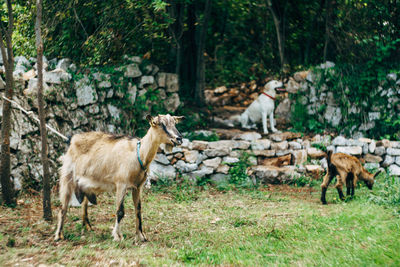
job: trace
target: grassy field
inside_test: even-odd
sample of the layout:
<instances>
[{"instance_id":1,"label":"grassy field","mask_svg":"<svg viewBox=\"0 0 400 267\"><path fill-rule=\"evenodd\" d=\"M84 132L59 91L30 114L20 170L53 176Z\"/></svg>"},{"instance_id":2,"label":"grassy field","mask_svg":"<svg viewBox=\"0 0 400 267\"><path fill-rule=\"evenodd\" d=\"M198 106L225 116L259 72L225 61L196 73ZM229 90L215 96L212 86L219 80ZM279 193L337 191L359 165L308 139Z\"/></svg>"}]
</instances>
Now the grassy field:
<instances>
[{"instance_id":1,"label":"grassy field","mask_svg":"<svg viewBox=\"0 0 400 267\"><path fill-rule=\"evenodd\" d=\"M400 266L400 217L391 209L372 203L366 199L370 193L365 187L356 191L356 198L345 202L338 202L335 188L329 188L327 199L329 204L325 206L320 204L318 186L314 189L290 187L286 185L261 188L254 190L237 190L221 192L214 189L186 191L175 188L160 190L145 190L143 205L144 228L150 241L143 244L135 239L133 205L130 197L126 198L126 214L121 228L125 238L120 244L112 240L111 232L115 218L114 199L112 195L103 195L98 198L99 205L90 207L89 214L95 231L81 233L80 208L70 208L65 229L66 240L59 242L53 242L55 223L49 224L41 220L41 201L39 197L24 195L20 197L20 204L16 209L0 208L0 266L35 266L39 264L80 266L109 265L117 266L156 265L224 265L263 266L267 265L316 266Z\"/></svg>"}]
</instances>

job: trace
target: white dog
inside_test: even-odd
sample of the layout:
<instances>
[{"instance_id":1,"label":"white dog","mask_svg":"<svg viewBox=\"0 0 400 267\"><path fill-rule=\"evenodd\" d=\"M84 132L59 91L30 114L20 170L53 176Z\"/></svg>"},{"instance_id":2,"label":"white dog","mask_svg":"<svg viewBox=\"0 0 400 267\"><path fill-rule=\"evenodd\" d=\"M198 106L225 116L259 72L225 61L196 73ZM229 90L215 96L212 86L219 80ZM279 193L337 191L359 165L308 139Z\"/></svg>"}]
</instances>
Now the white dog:
<instances>
[{"instance_id":1,"label":"white dog","mask_svg":"<svg viewBox=\"0 0 400 267\"><path fill-rule=\"evenodd\" d=\"M262 120L264 134L268 134L267 123L267 117L269 114L269 118L272 132L276 132L278 130L274 126L274 107L275 109L274 102L276 94L275 88L276 89L283 86L282 82L274 80L267 83L264 88L264 92L246 109L244 113L241 114L239 119L241 124L243 128L249 129L255 127L255 123L256 123ZM249 124L250 120L253 124Z\"/></svg>"}]
</instances>

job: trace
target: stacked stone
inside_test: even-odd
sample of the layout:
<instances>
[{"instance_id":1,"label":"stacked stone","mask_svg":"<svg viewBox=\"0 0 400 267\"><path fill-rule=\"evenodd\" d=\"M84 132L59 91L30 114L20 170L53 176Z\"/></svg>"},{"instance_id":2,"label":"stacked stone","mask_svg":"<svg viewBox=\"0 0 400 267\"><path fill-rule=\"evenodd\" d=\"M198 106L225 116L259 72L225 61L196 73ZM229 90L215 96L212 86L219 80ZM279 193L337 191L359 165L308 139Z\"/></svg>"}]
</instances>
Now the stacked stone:
<instances>
[{"instance_id":1,"label":"stacked stone","mask_svg":"<svg viewBox=\"0 0 400 267\"><path fill-rule=\"evenodd\" d=\"M268 139L262 137L257 132L238 134L231 140L224 140L211 142L201 141L190 141L186 139L181 147L174 148L171 154L160 150L155 160L150 167L150 179L157 180L160 176L174 178L178 173L194 180L208 175L214 181L229 180L229 170L233 163L238 162L241 154L245 151L251 155L250 160L252 166L248 170L248 174L261 182L275 184L284 183L295 177L303 175L311 175L319 179L327 167L326 158L326 153L315 147L324 146L329 150L349 154L357 157L364 163L366 168L373 169L384 167L393 175L400 176L400 142L386 140L378 141L362 138L357 140L349 139L339 136L333 139L329 135L325 136L317 135L310 139L306 138L301 138L300 134L290 132L271 134Z\"/></svg>"},{"instance_id":2,"label":"stacked stone","mask_svg":"<svg viewBox=\"0 0 400 267\"><path fill-rule=\"evenodd\" d=\"M121 131L120 123L129 118L133 115L128 114L116 104L123 98L127 98L133 106L137 98L143 95L150 89L158 90L158 99L169 112L174 112L180 104L178 75L177 74L160 72L156 65L143 63L141 57L131 57L125 56L126 65L116 68L120 72L118 77L99 72L91 73L86 70L81 70L77 74L77 67L69 59L51 60L43 59L44 96L46 101L47 124L51 126L66 136L71 136L78 132L95 130L116 133ZM40 135L38 125L34 120L17 109L13 109L10 139L12 176L18 189L23 185L32 186L39 185L41 181L40 145ZM28 59L18 55L15 59L15 69L13 73L16 85L13 100L23 107L26 111L32 111L37 117L37 71L35 58ZM66 142L49 132L49 155L52 177L57 178L56 170L60 167L57 158L66 150ZM5 83L3 62L0 57L0 96L4 94ZM128 82L125 94L120 90L121 85L114 82L124 78ZM0 121L2 115L3 99L0 98ZM80 78L71 79L73 75ZM148 102L151 108L152 103Z\"/></svg>"}]
</instances>

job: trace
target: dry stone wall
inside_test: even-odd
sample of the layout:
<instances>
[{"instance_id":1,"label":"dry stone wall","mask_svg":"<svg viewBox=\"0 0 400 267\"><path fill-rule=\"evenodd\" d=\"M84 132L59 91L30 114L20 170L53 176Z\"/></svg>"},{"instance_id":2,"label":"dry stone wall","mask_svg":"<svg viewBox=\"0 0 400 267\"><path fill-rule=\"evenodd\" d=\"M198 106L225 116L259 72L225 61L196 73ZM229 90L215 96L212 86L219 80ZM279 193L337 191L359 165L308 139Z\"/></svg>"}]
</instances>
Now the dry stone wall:
<instances>
[{"instance_id":1,"label":"dry stone wall","mask_svg":"<svg viewBox=\"0 0 400 267\"><path fill-rule=\"evenodd\" d=\"M371 139L361 138L356 140L352 139L347 139L341 136L333 138L329 135L325 136L316 135L312 138L301 138L301 134L288 132L272 134L265 138L255 132L250 133L238 133L229 140L223 140L210 142L184 139L183 144L179 147L175 147L171 153L167 153L161 148L150 168L150 179L156 180L160 177L167 177L174 178L178 173L193 179L209 176L215 182L229 179L229 170L233 164L239 161L240 155L244 152L251 154L250 160L252 165L248 170L248 174L261 182L274 184L287 182L292 178L304 175L320 176L327 167L326 154L320 148L324 147L328 150L349 154L358 157L367 169L387 168L392 175L400 176L400 142L387 140L377 141Z\"/></svg>"},{"instance_id":2,"label":"dry stone wall","mask_svg":"<svg viewBox=\"0 0 400 267\"><path fill-rule=\"evenodd\" d=\"M99 69L80 69L68 59L57 59L47 60L44 56L44 95L46 103L47 124L67 136L84 131L103 131L113 133L120 133L135 134L129 127L129 121L137 120L136 116L145 116L155 104L160 105L166 110L173 113L181 104L178 93L179 89L179 83L177 74L161 72L157 66L144 61L139 57L134 57L125 56L125 65L103 72ZM26 115L13 105L12 114L12 128L10 140L12 175L17 188L25 187L40 188L42 170L40 160L40 136L38 124L30 117ZM24 109L37 115L37 76L36 59L17 56L15 60L15 69L13 75L16 83L13 100ZM60 138L49 132L49 156L52 176L54 181L57 181L58 158L66 149L66 143ZM5 85L4 68L0 59L0 121L2 116L3 98ZM156 100L151 100L150 92L157 94ZM137 113L132 113L139 101L142 106L136 109ZM144 105L147 109L140 110Z\"/></svg>"}]
</instances>

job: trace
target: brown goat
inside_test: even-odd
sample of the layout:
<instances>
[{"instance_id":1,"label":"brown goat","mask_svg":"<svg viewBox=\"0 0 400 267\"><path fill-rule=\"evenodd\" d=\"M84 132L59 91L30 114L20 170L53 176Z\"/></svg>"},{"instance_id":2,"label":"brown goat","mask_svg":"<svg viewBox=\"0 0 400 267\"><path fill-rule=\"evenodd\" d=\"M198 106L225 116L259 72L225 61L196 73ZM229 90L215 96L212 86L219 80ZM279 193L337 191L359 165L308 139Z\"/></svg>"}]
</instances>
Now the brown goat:
<instances>
[{"instance_id":1,"label":"brown goat","mask_svg":"<svg viewBox=\"0 0 400 267\"><path fill-rule=\"evenodd\" d=\"M87 213L88 201L96 205L96 194L106 191L116 191L116 200L117 216L112 235L116 241L123 239L119 225L124 215L124 207L123 202L127 189L131 188L136 214L136 233L142 242L147 240L142 227L141 206L140 193L147 176L148 168L155 156L160 144L164 143L168 146L182 144L182 136L175 126L183 117L172 116L168 115L159 115L155 117L146 116L151 126L146 135L142 138L140 147L139 139L125 136L116 136L100 132L91 132L74 135L67 152L62 158L63 164L60 170L60 198L62 206L58 216L58 224L55 236L55 240L63 239L62 230L70 200L73 193L82 204L83 218L83 224L87 229L91 229Z\"/></svg>"},{"instance_id":2,"label":"brown goat","mask_svg":"<svg viewBox=\"0 0 400 267\"><path fill-rule=\"evenodd\" d=\"M340 200L344 200L344 197L342 189L346 182L347 194L348 195L354 196L354 189L357 184L357 181L360 180L364 181L366 185L369 189L372 189L374 183L374 179L380 172L380 171L374 174L372 174L365 170L365 169L357 158L343 153L338 153L332 154L332 151L328 151L327 160L328 165L328 169L326 174L321 185L322 191L321 197L321 201L323 204L327 204L326 199L326 192L329 185L332 179L338 174L337 182L335 186L338 192Z\"/></svg>"}]
</instances>

